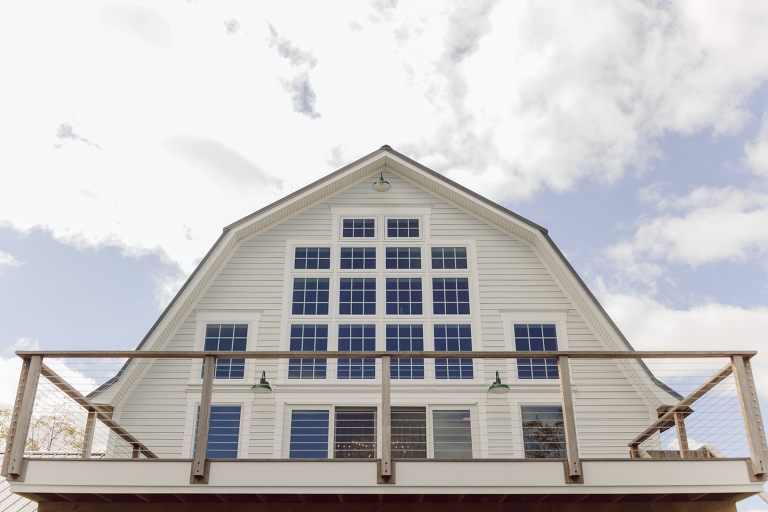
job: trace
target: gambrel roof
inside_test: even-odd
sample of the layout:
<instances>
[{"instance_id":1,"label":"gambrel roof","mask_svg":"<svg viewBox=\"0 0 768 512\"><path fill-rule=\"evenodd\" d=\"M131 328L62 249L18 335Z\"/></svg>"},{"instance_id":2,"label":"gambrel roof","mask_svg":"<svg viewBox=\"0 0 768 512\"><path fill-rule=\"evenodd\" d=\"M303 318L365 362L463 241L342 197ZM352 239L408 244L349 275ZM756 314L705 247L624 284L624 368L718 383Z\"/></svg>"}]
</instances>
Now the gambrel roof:
<instances>
[{"instance_id":1,"label":"gambrel roof","mask_svg":"<svg viewBox=\"0 0 768 512\"><path fill-rule=\"evenodd\" d=\"M225 227L222 234L193 272L138 346L137 350L160 350L176 331L190 313L219 270L231 256L240 241L266 230L290 216L319 203L357 183L381 172L395 173L411 183L479 218L491 225L528 243L538 255L550 273L606 350L629 351L633 348L549 236L545 228L470 190L385 145L352 163ZM122 381L134 381L130 376L138 367L148 364L147 359L128 361L115 377L90 394L114 402L120 398L114 385ZM645 375L640 378L642 393L650 404L658 406L671 395L682 398L654 378L642 362L638 361Z\"/></svg>"}]
</instances>

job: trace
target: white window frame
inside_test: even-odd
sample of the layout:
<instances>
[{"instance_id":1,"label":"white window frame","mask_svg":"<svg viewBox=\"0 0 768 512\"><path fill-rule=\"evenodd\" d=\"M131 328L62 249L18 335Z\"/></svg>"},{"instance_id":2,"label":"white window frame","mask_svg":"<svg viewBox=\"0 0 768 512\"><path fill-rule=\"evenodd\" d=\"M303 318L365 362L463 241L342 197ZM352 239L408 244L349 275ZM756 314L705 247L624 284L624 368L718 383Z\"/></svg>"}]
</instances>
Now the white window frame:
<instances>
[{"instance_id":1,"label":"white window frame","mask_svg":"<svg viewBox=\"0 0 768 512\"><path fill-rule=\"evenodd\" d=\"M289 251L286 257L286 261L290 261L290 273L302 274L329 273L334 272L335 246L326 242L312 242L305 244L288 244ZM295 269L295 252L297 248L314 248L329 248L331 261L329 269Z\"/></svg>"},{"instance_id":2,"label":"white window frame","mask_svg":"<svg viewBox=\"0 0 768 512\"><path fill-rule=\"evenodd\" d=\"M226 395L219 393L211 400L211 406L240 406L241 410L238 438L238 448L237 459L248 458L249 450L250 428L250 420L252 412L252 398L247 395L235 394L235 395L228 393ZM200 399L199 394L192 395L188 393L187 398L187 423L185 431L190 434L184 436L183 445L184 453L188 453L191 459L193 458L194 448L195 432L197 421L197 411L200 404Z\"/></svg>"},{"instance_id":3,"label":"white window frame","mask_svg":"<svg viewBox=\"0 0 768 512\"><path fill-rule=\"evenodd\" d=\"M537 398L536 400L526 399L511 404L511 420L517 434L513 440L513 450L515 454L519 454L518 458L525 459L525 456L522 419L522 407L527 406L562 406L562 402L559 396L555 397L547 397Z\"/></svg>"},{"instance_id":4,"label":"white window frame","mask_svg":"<svg viewBox=\"0 0 768 512\"><path fill-rule=\"evenodd\" d=\"M335 223L338 230L337 240L345 242L353 242L360 243L360 241L378 242L380 239L379 232L380 234L380 219L378 215L362 213L358 215L352 214L342 215L338 217L338 221ZM374 228L374 237L343 237L343 220L373 220Z\"/></svg>"},{"instance_id":5,"label":"white window frame","mask_svg":"<svg viewBox=\"0 0 768 512\"><path fill-rule=\"evenodd\" d=\"M434 425L433 412L444 410L469 410L472 444L472 459L477 459L481 457L481 445L478 421L478 409L477 404L431 404L427 406L427 459L434 459L435 448L434 447ZM470 459L460 459L463 460L472 460Z\"/></svg>"},{"instance_id":6,"label":"white window frame","mask_svg":"<svg viewBox=\"0 0 768 512\"><path fill-rule=\"evenodd\" d=\"M567 310L532 310L530 311L501 311L504 328L505 343L507 351L516 351L513 324L556 324L558 351L569 351L569 345L567 333ZM507 360L507 374L508 384L533 386L537 385L552 386L559 386L559 379L519 379L517 371L517 359Z\"/></svg>"},{"instance_id":7,"label":"white window frame","mask_svg":"<svg viewBox=\"0 0 768 512\"><path fill-rule=\"evenodd\" d=\"M195 315L196 325L194 347L194 351L203 351L204 347L206 328L208 324L248 324L248 333L246 343L246 350L250 351L256 349L257 332L262 310L211 310L195 309ZM214 386L245 386L249 383L254 381L255 376L256 360L246 359L243 379L214 379ZM197 385L202 385L202 377L203 359L197 359L192 365L192 369L190 377L190 384Z\"/></svg>"},{"instance_id":8,"label":"white window frame","mask_svg":"<svg viewBox=\"0 0 768 512\"><path fill-rule=\"evenodd\" d=\"M414 241L423 242L425 239L425 220L423 215L416 215L412 214L410 215L398 212L396 215L384 215L382 221L382 231L383 235L382 239L389 242L394 241L400 241L404 242L409 240ZM418 220L419 226L419 233L418 237L390 237L387 233L389 220Z\"/></svg>"}]
</instances>

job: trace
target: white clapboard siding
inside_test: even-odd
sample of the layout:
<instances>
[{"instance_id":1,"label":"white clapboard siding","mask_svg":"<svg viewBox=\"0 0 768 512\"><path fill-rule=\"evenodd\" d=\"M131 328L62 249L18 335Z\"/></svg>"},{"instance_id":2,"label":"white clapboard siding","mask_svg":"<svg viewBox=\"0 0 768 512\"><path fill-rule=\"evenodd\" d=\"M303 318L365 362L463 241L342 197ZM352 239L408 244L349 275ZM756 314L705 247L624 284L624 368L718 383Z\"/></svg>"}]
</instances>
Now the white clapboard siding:
<instances>
[{"instance_id":1,"label":"white clapboard siding","mask_svg":"<svg viewBox=\"0 0 768 512\"><path fill-rule=\"evenodd\" d=\"M397 206L432 206L429 218L430 242L451 245L474 241L480 311L475 312L481 323L482 338L474 343L485 350L506 350L511 345L505 334L501 311L567 311L567 333L571 350L600 350L617 347L605 345L606 332L600 332L601 340L593 333L594 317L587 323L579 311L589 310L583 304L575 305L562 289L563 279L555 280L549 270L553 262L544 263L532 240L524 240L520 234L504 231L480 218L478 213L468 213L473 204L455 193L450 202L396 174L386 173L393 189L386 194L386 203L397 216ZM367 178L239 243L190 306L191 312L162 348L169 350L193 350L196 325L194 310L258 310L261 314L252 350L278 350L282 348L286 260L286 245L293 240L305 242L332 242L332 205L366 205L381 198L369 189L372 180ZM576 419L582 456L628 456L625 442L641 432L649 421L649 402L627 379L629 369L612 361L573 362ZM189 404L191 371L180 371L178 362L144 361L144 371L130 374L141 381L132 383L118 408L119 422L161 456L186 457L194 421ZM519 446L519 415L515 412L517 401L531 403L545 396L550 402L560 396L556 384L549 391L532 393L516 390L515 396L485 398L485 417L478 422L487 434L489 457L525 457ZM250 417L242 419L248 444L247 457L272 458L276 440L282 433L276 431L276 409L274 398L261 397L250 405ZM497 370L509 379L507 361L484 361L485 376ZM257 375L264 369L270 375L276 375L279 363L275 361L255 362ZM243 382L245 392L253 383Z\"/></svg>"}]
</instances>

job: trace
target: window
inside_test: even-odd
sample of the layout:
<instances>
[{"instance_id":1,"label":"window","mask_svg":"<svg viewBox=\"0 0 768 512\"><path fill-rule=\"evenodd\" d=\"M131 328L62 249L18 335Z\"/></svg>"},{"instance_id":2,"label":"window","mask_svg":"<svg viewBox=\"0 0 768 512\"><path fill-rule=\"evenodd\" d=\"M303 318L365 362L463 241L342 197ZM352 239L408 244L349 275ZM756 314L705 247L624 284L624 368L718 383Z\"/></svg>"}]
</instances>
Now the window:
<instances>
[{"instance_id":1,"label":"window","mask_svg":"<svg viewBox=\"0 0 768 512\"><path fill-rule=\"evenodd\" d=\"M376 278L340 278L340 292L339 299L340 301L339 314L344 315L373 315L376 311Z\"/></svg>"},{"instance_id":2,"label":"window","mask_svg":"<svg viewBox=\"0 0 768 512\"><path fill-rule=\"evenodd\" d=\"M470 410L433 410L434 459L472 459L472 440Z\"/></svg>"},{"instance_id":3,"label":"window","mask_svg":"<svg viewBox=\"0 0 768 512\"><path fill-rule=\"evenodd\" d=\"M290 447L289 458L293 459L300 458L328 458L329 420L329 410L294 410L291 417L290 436Z\"/></svg>"},{"instance_id":4,"label":"window","mask_svg":"<svg viewBox=\"0 0 768 512\"><path fill-rule=\"evenodd\" d=\"M329 291L329 278L294 278L292 315L328 315Z\"/></svg>"},{"instance_id":5,"label":"window","mask_svg":"<svg viewBox=\"0 0 768 512\"><path fill-rule=\"evenodd\" d=\"M426 424L426 408L405 408L393 407L391 410L391 439L392 447L391 454L392 458L427 458Z\"/></svg>"},{"instance_id":6,"label":"window","mask_svg":"<svg viewBox=\"0 0 768 512\"><path fill-rule=\"evenodd\" d=\"M468 278L433 278L433 300L434 314L470 314L469 293Z\"/></svg>"},{"instance_id":7,"label":"window","mask_svg":"<svg viewBox=\"0 0 768 512\"><path fill-rule=\"evenodd\" d=\"M560 405L554 406L521 406L521 412L525 458L567 458L562 409Z\"/></svg>"},{"instance_id":8,"label":"window","mask_svg":"<svg viewBox=\"0 0 768 512\"><path fill-rule=\"evenodd\" d=\"M387 238L417 238L420 236L419 231L419 219L387 219Z\"/></svg>"},{"instance_id":9,"label":"window","mask_svg":"<svg viewBox=\"0 0 768 512\"><path fill-rule=\"evenodd\" d=\"M386 278L386 314L422 315L422 287L421 278Z\"/></svg>"},{"instance_id":10,"label":"window","mask_svg":"<svg viewBox=\"0 0 768 512\"><path fill-rule=\"evenodd\" d=\"M375 351L375 325L339 325L338 351ZM373 379L375 376L375 359L338 359L337 379Z\"/></svg>"},{"instance_id":11,"label":"window","mask_svg":"<svg viewBox=\"0 0 768 512\"><path fill-rule=\"evenodd\" d=\"M335 458L376 458L376 408L350 407L338 407L335 412Z\"/></svg>"},{"instance_id":12,"label":"window","mask_svg":"<svg viewBox=\"0 0 768 512\"><path fill-rule=\"evenodd\" d=\"M386 351L423 351L423 325L386 325ZM392 359L390 365L390 377L393 379L424 379L424 359L399 359Z\"/></svg>"},{"instance_id":13,"label":"window","mask_svg":"<svg viewBox=\"0 0 768 512\"><path fill-rule=\"evenodd\" d=\"M461 351L472 352L471 325L465 324L452 324L448 325L434 325L434 342L436 351ZM473 379L473 363L472 359L435 359L435 375L437 379Z\"/></svg>"},{"instance_id":14,"label":"window","mask_svg":"<svg viewBox=\"0 0 768 512\"><path fill-rule=\"evenodd\" d=\"M323 351L327 350L328 331L328 325L291 325L290 332L291 333L289 350L294 351ZM288 379L325 379L327 362L326 359L294 359L289 359Z\"/></svg>"},{"instance_id":15,"label":"window","mask_svg":"<svg viewBox=\"0 0 768 512\"><path fill-rule=\"evenodd\" d=\"M556 324L514 324L515 347L517 351L557 351L557 345ZM519 379L558 379L558 368L556 359L517 359L517 371Z\"/></svg>"},{"instance_id":16,"label":"window","mask_svg":"<svg viewBox=\"0 0 768 512\"><path fill-rule=\"evenodd\" d=\"M386 269L421 269L421 248L415 247L386 247Z\"/></svg>"},{"instance_id":17,"label":"window","mask_svg":"<svg viewBox=\"0 0 768 512\"><path fill-rule=\"evenodd\" d=\"M241 412L241 406L237 405L217 406L212 404L210 414L208 438L207 443L206 458L237 458ZM193 445L193 457L196 446L200 412L200 407L198 404L195 423L195 431Z\"/></svg>"},{"instance_id":18,"label":"window","mask_svg":"<svg viewBox=\"0 0 768 512\"><path fill-rule=\"evenodd\" d=\"M375 238L375 223L374 219L343 219L342 224L342 238Z\"/></svg>"},{"instance_id":19,"label":"window","mask_svg":"<svg viewBox=\"0 0 768 512\"><path fill-rule=\"evenodd\" d=\"M224 352L239 351L245 351L246 347L248 328L248 324L208 324L206 328L204 346L204 350L209 351L220 351ZM214 378L218 379L244 379L245 359L216 359L215 372ZM203 378L204 366L203 360L203 369L201 372L201 378Z\"/></svg>"},{"instance_id":20,"label":"window","mask_svg":"<svg viewBox=\"0 0 768 512\"><path fill-rule=\"evenodd\" d=\"M301 248L297 247L295 250L295 269L330 269L330 248Z\"/></svg>"},{"instance_id":21,"label":"window","mask_svg":"<svg viewBox=\"0 0 768 512\"><path fill-rule=\"evenodd\" d=\"M353 248L349 247L343 247L340 251L340 269L376 269L376 248L372 247L357 247Z\"/></svg>"},{"instance_id":22,"label":"window","mask_svg":"<svg viewBox=\"0 0 768 512\"><path fill-rule=\"evenodd\" d=\"M467 250L463 247L433 247L431 250L432 266L433 269L467 269Z\"/></svg>"}]
</instances>

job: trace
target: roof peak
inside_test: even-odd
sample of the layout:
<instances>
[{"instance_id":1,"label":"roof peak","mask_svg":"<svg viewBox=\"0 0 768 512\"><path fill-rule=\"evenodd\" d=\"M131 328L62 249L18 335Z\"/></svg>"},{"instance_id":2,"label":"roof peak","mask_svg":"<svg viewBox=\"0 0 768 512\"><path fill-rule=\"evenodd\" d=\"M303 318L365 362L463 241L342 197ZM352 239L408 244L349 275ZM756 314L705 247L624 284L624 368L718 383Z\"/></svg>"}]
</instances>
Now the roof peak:
<instances>
[{"instance_id":1,"label":"roof peak","mask_svg":"<svg viewBox=\"0 0 768 512\"><path fill-rule=\"evenodd\" d=\"M381 150L392 150L392 148L388 145L387 144L383 145L380 149Z\"/></svg>"}]
</instances>

